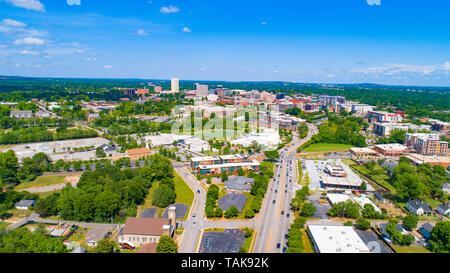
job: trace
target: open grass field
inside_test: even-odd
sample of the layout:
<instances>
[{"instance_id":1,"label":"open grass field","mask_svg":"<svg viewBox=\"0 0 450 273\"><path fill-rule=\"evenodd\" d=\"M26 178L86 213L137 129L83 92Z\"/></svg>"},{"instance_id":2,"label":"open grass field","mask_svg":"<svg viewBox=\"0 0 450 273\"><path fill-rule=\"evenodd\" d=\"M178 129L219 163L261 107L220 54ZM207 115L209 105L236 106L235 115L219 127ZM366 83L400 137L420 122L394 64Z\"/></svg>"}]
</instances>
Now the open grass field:
<instances>
[{"instance_id":1,"label":"open grass field","mask_svg":"<svg viewBox=\"0 0 450 273\"><path fill-rule=\"evenodd\" d=\"M317 143L311 145L301 152L311 153L312 152L319 152L338 151L345 151L355 146L352 145L342 144Z\"/></svg>"},{"instance_id":2,"label":"open grass field","mask_svg":"<svg viewBox=\"0 0 450 273\"><path fill-rule=\"evenodd\" d=\"M361 165L355 165L352 167L361 173L367 176L382 186L388 189L391 193L395 194L396 190L394 186L388 182L389 176L385 174L383 169L381 166L377 165L374 169L374 171L371 171Z\"/></svg>"},{"instance_id":3,"label":"open grass field","mask_svg":"<svg viewBox=\"0 0 450 273\"><path fill-rule=\"evenodd\" d=\"M39 187L53 185L65 183L65 178L68 176L39 176L33 181L26 181L19 184L15 189L16 190L21 190L35 187Z\"/></svg>"},{"instance_id":4,"label":"open grass field","mask_svg":"<svg viewBox=\"0 0 450 273\"><path fill-rule=\"evenodd\" d=\"M424 247L412 246L401 246L393 245L393 248L399 253L433 253Z\"/></svg>"},{"instance_id":5,"label":"open grass field","mask_svg":"<svg viewBox=\"0 0 450 273\"><path fill-rule=\"evenodd\" d=\"M176 203L183 203L187 205L191 206L194 199L194 193L190 188L179 175L175 172L174 171L175 176L174 179L176 196Z\"/></svg>"}]
</instances>

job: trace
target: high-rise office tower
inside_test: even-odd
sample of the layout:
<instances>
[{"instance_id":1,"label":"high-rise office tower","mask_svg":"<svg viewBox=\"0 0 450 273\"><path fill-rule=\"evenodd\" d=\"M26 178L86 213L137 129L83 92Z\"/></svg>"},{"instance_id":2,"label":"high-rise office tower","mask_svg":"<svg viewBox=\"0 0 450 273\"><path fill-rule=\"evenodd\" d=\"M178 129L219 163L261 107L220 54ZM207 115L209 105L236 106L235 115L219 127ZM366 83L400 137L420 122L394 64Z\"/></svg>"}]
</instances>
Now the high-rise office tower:
<instances>
[{"instance_id":1,"label":"high-rise office tower","mask_svg":"<svg viewBox=\"0 0 450 273\"><path fill-rule=\"evenodd\" d=\"M179 92L179 79L176 78L172 78L171 81L171 91L174 92Z\"/></svg>"},{"instance_id":2,"label":"high-rise office tower","mask_svg":"<svg viewBox=\"0 0 450 273\"><path fill-rule=\"evenodd\" d=\"M203 85L196 83L195 86L196 95L199 96L208 96L209 91L208 86L209 85Z\"/></svg>"}]
</instances>

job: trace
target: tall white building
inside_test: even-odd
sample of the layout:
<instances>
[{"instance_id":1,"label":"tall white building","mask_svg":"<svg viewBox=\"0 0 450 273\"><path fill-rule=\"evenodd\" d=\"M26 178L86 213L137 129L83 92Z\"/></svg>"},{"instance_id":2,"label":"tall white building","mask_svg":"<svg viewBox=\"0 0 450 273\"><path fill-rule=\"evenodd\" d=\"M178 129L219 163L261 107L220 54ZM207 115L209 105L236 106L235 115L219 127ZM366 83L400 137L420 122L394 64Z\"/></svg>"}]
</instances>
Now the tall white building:
<instances>
[{"instance_id":1,"label":"tall white building","mask_svg":"<svg viewBox=\"0 0 450 273\"><path fill-rule=\"evenodd\" d=\"M171 91L174 92L179 92L179 79L176 78L172 78L171 81Z\"/></svg>"}]
</instances>

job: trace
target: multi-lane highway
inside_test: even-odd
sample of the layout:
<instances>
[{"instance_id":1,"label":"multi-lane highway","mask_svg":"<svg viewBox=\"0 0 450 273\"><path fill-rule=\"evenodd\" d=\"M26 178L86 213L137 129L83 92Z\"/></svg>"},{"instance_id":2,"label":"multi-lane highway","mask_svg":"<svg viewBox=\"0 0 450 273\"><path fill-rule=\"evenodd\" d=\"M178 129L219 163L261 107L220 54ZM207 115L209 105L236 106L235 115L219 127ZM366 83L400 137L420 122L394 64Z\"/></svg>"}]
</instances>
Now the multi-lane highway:
<instances>
[{"instance_id":1,"label":"multi-lane highway","mask_svg":"<svg viewBox=\"0 0 450 273\"><path fill-rule=\"evenodd\" d=\"M258 232L254 253L280 253L286 245L286 240L285 236L288 232L293 216L290 210L290 203L292 198L295 194L295 190L294 186L297 180L297 162L294 158L297 148L310 139L315 134L319 131L315 126L309 125L309 131L308 136L300 140L295 137L289 147L284 148L280 153L279 164L278 162L273 180L270 182L268 191L264 200L260 215L257 216L256 225Z\"/></svg>"},{"instance_id":2,"label":"multi-lane highway","mask_svg":"<svg viewBox=\"0 0 450 273\"><path fill-rule=\"evenodd\" d=\"M290 211L290 204L291 200L294 195L294 186L297 180L297 162L294 158L297 148L310 139L313 135L318 133L317 127L308 124L309 130L308 136L301 140L294 136L292 142L280 152L279 162L274 173L274 177L270 183L260 212L253 220L236 220L210 221L206 219L204 215L206 196L206 191L189 171L187 164L182 164L174 163L174 168L195 193L195 197L188 216L188 220L181 222L184 228L184 233L179 252L184 253L191 253L195 252L199 238L200 233L202 228L217 227L228 228L251 227L257 230L257 234L256 243L253 252L258 253L273 253L282 252L286 244L285 234L287 234L293 216Z\"/></svg>"}]
</instances>

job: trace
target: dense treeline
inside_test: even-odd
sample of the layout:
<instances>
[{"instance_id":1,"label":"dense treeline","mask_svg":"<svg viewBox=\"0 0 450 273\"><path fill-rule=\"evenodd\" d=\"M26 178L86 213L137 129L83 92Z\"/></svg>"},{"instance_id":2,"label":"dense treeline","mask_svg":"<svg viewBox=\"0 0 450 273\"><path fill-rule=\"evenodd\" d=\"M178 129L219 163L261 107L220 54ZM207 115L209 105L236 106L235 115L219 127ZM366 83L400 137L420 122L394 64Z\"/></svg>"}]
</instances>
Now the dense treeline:
<instances>
[{"instance_id":1,"label":"dense treeline","mask_svg":"<svg viewBox=\"0 0 450 273\"><path fill-rule=\"evenodd\" d=\"M142 114L147 115L170 115L173 108L177 105L182 104L182 100L168 99L169 100L153 101L145 101L142 105L141 103L127 102L123 102L116 108L112 112L112 114L122 117L133 115L138 115Z\"/></svg>"},{"instance_id":2,"label":"dense treeline","mask_svg":"<svg viewBox=\"0 0 450 273\"><path fill-rule=\"evenodd\" d=\"M330 85L282 82L220 82L206 81L202 83L214 88L218 85L231 89L258 90L264 90L274 93L283 93L291 95L302 93L307 95L314 94L321 94L345 96L349 100L358 101L383 108L394 109L405 112L413 117L424 117L428 116L450 122L450 113L439 111L448 110L450 103L450 88L442 87L389 86L373 84L340 84ZM117 101L123 94L118 90L112 90L115 86L137 88L147 80L131 79L64 79L6 77L0 83L0 100L7 101L19 101L34 98L45 99L54 101L59 98L87 97L91 99ZM192 89L195 82L191 81L180 81L180 88ZM166 89L170 88L170 81L165 80L154 80L152 81Z\"/></svg>"},{"instance_id":3,"label":"dense treeline","mask_svg":"<svg viewBox=\"0 0 450 273\"><path fill-rule=\"evenodd\" d=\"M43 142L63 140L74 139L97 137L98 135L97 131L89 129L88 130L76 129L67 129L63 127L59 130L53 131L47 130L42 127L31 127L27 128L13 128L11 131L0 133L0 144L17 144L24 143Z\"/></svg>"},{"instance_id":4,"label":"dense treeline","mask_svg":"<svg viewBox=\"0 0 450 273\"><path fill-rule=\"evenodd\" d=\"M319 126L319 134L313 136L310 143L331 143L348 144L353 145L359 147L365 147L367 146L364 135L359 134L360 131L367 128L368 124L364 122L362 118L356 117L352 117L342 118L334 114L328 114L328 123Z\"/></svg>"},{"instance_id":5,"label":"dense treeline","mask_svg":"<svg viewBox=\"0 0 450 273\"><path fill-rule=\"evenodd\" d=\"M68 252L68 251L61 238L57 238L50 236L42 226L39 226L34 232L30 232L25 228L19 228L12 230L0 230L0 253L64 253Z\"/></svg>"},{"instance_id":6,"label":"dense treeline","mask_svg":"<svg viewBox=\"0 0 450 273\"><path fill-rule=\"evenodd\" d=\"M175 190L173 180L173 168L169 160L158 154L150 156L150 165L146 167L122 170L116 166L107 165L94 171L88 172L84 172L79 181L75 190L69 183L61 192L57 192L38 202L36 212L42 215L49 216L59 214L62 219L68 220L92 222L117 222L129 217L136 216L136 212L137 206L143 203L150 187L158 180L159 185L155 192L159 189L165 191L159 193L158 196L152 195L154 201L157 196L162 202L168 192L174 194ZM155 205L162 205L161 202ZM165 206L169 204L164 203Z\"/></svg>"},{"instance_id":7,"label":"dense treeline","mask_svg":"<svg viewBox=\"0 0 450 273\"><path fill-rule=\"evenodd\" d=\"M106 128L109 135L116 136L121 135L136 134L152 132L156 132L171 133L171 125L167 123L159 123L141 120L137 120L136 118L119 118L115 116L109 115L101 115L101 117L97 119L93 122L93 125L98 128Z\"/></svg>"},{"instance_id":8,"label":"dense treeline","mask_svg":"<svg viewBox=\"0 0 450 273\"><path fill-rule=\"evenodd\" d=\"M36 194L32 194L26 191L20 191L20 192L12 190L9 190L4 192L0 191L0 219L8 218L11 216L8 212L8 210L13 209L15 204L21 200L38 200L39 196ZM0 189L1 191L1 186Z\"/></svg>"},{"instance_id":9,"label":"dense treeline","mask_svg":"<svg viewBox=\"0 0 450 273\"><path fill-rule=\"evenodd\" d=\"M396 193L398 198L405 200L417 198L421 199L430 198L438 199L443 197L444 195L442 188L443 183L447 183L450 181L444 167L437 165L432 166L429 164L424 164L417 166L412 166L407 158L401 157L397 166L393 168L392 172L391 183L396 189Z\"/></svg>"},{"instance_id":10,"label":"dense treeline","mask_svg":"<svg viewBox=\"0 0 450 273\"><path fill-rule=\"evenodd\" d=\"M251 194L255 196L252 203L249 208L245 213L245 218L250 218L254 217L256 213L260 211L262 205L263 199L267 191L268 185L270 180L274 174L274 164L270 162L260 162L260 174L253 174L251 175L254 179L251 189Z\"/></svg>"}]
</instances>

